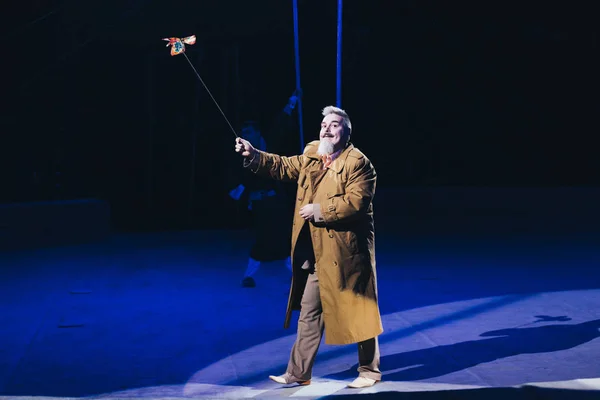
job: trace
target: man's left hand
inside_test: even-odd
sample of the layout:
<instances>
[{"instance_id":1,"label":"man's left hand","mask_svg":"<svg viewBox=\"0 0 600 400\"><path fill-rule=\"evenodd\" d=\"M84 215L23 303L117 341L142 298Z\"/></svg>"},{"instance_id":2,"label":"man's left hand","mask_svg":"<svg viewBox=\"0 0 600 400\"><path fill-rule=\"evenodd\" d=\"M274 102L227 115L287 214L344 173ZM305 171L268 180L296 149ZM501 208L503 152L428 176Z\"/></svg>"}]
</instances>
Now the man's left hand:
<instances>
[{"instance_id":1,"label":"man's left hand","mask_svg":"<svg viewBox=\"0 0 600 400\"><path fill-rule=\"evenodd\" d=\"M301 217L305 220L311 221L314 220L314 209L313 204L307 204L301 208L299 213Z\"/></svg>"}]
</instances>

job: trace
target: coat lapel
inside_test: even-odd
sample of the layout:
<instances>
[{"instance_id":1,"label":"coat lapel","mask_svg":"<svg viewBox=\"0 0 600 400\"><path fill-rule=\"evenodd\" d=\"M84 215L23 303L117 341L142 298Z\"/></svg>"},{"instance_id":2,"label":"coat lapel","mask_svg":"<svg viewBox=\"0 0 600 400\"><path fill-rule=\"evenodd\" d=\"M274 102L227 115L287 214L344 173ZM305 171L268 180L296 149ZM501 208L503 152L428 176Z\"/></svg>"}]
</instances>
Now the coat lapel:
<instances>
[{"instance_id":1,"label":"coat lapel","mask_svg":"<svg viewBox=\"0 0 600 400\"><path fill-rule=\"evenodd\" d=\"M339 174L342 171L348 156L354 147L350 142L347 147L344 150L332 163L328 168Z\"/></svg>"},{"instance_id":2,"label":"coat lapel","mask_svg":"<svg viewBox=\"0 0 600 400\"><path fill-rule=\"evenodd\" d=\"M311 197L314 196L316 187L316 183L317 175L321 172L319 171L321 170L317 169L315 170L309 171L308 175L310 188Z\"/></svg>"},{"instance_id":3,"label":"coat lapel","mask_svg":"<svg viewBox=\"0 0 600 400\"><path fill-rule=\"evenodd\" d=\"M310 168L306 173L310 191L311 197L314 196L315 190L315 184L317 175L322 167L322 163L321 158L316 152L307 153L306 155L307 157L316 161ZM318 149L318 146L314 147Z\"/></svg>"}]
</instances>

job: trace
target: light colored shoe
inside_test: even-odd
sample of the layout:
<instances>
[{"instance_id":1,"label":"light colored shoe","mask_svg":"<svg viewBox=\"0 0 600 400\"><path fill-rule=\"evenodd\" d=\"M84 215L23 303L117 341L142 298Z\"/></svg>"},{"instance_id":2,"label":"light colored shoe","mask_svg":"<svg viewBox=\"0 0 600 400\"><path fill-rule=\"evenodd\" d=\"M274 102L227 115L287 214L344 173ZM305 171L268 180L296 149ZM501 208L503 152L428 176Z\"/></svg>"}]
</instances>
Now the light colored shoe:
<instances>
[{"instance_id":1,"label":"light colored shoe","mask_svg":"<svg viewBox=\"0 0 600 400\"><path fill-rule=\"evenodd\" d=\"M283 384L289 384L296 383L299 385L309 385L311 382L311 380L301 380L297 378L286 372L285 374L278 376L269 375L269 379L270 379L278 383Z\"/></svg>"},{"instance_id":2,"label":"light colored shoe","mask_svg":"<svg viewBox=\"0 0 600 400\"><path fill-rule=\"evenodd\" d=\"M365 388L373 386L378 381L370 378L359 376L353 382L348 385L349 388Z\"/></svg>"}]
</instances>

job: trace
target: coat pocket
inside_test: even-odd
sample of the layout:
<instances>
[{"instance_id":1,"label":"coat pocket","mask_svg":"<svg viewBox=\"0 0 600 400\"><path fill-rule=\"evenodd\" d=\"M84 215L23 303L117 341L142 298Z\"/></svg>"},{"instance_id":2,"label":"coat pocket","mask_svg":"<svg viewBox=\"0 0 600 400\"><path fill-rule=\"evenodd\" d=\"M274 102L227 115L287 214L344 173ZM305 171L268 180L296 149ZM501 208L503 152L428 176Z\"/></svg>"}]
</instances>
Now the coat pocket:
<instances>
[{"instance_id":1,"label":"coat pocket","mask_svg":"<svg viewBox=\"0 0 600 400\"><path fill-rule=\"evenodd\" d=\"M333 246L335 246L340 258L344 259L357 254L358 250L357 238L356 233L350 230L335 230L331 229L329 232L329 237L333 239Z\"/></svg>"}]
</instances>

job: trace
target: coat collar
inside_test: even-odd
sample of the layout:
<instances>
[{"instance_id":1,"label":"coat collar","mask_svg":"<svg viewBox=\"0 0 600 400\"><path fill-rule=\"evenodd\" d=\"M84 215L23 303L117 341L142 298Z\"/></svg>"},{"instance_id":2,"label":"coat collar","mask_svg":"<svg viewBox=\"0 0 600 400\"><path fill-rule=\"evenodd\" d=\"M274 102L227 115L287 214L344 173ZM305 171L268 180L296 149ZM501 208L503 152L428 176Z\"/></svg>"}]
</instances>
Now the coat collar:
<instances>
[{"instance_id":1,"label":"coat collar","mask_svg":"<svg viewBox=\"0 0 600 400\"><path fill-rule=\"evenodd\" d=\"M345 148L341 153L332 163L328 168L332 170L337 173L341 172L345 164L347 158L350 153L354 148L353 144L350 141ZM318 143L314 148L314 150L307 153L306 156L312 159L321 160L321 156L318 155L316 151L318 148Z\"/></svg>"}]
</instances>

